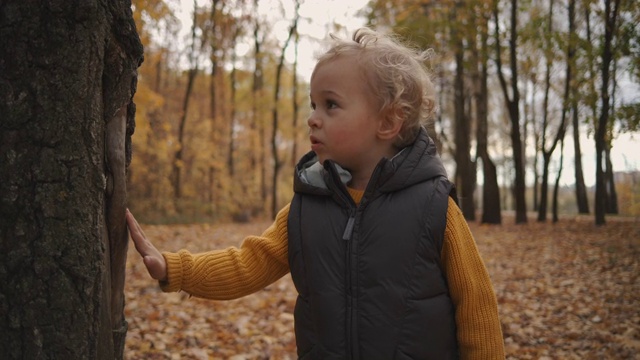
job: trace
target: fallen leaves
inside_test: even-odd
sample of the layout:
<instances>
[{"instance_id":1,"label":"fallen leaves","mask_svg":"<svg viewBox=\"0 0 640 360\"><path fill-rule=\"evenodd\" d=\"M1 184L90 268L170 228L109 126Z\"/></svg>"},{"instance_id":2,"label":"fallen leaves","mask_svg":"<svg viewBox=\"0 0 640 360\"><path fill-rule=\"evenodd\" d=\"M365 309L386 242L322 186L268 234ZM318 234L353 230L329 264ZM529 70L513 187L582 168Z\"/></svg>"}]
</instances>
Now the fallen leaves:
<instances>
[{"instance_id":1,"label":"fallen leaves","mask_svg":"<svg viewBox=\"0 0 640 360\"><path fill-rule=\"evenodd\" d=\"M491 276L497 294L508 359L638 359L640 347L640 223L630 221L610 222L604 227L595 227L590 219L564 219L558 224L530 222L524 225L513 225L509 218L500 226L470 225ZM129 323L125 354L127 359L296 359L295 340L293 332L293 310L296 294L289 275L256 294L232 301L210 301L191 297L184 293L162 293L155 282L148 275L137 253L131 248L128 259L125 314ZM197 252L239 244L246 235L261 233L270 223L258 222L249 224L162 226L144 226L145 232L160 250L174 251L184 248Z\"/></svg>"},{"instance_id":2,"label":"fallen leaves","mask_svg":"<svg viewBox=\"0 0 640 360\"><path fill-rule=\"evenodd\" d=\"M629 221L613 222L599 228L587 220L564 220L557 224L530 223L525 225L477 226L473 230L487 264L497 294L508 359L636 359L640 351L640 284L638 280L640 256L640 224Z\"/></svg>"},{"instance_id":3,"label":"fallen leaves","mask_svg":"<svg viewBox=\"0 0 640 360\"><path fill-rule=\"evenodd\" d=\"M295 340L293 332L293 308L296 296L295 290L288 275L255 295L232 301L214 301L199 299L184 293L162 293L155 282L149 276L138 254L131 248L128 260L126 294L126 315L129 325L125 354L127 359L232 359L236 360L257 359L295 359ZM232 245L238 246L246 235L260 233L267 227L267 223L253 224L231 224L216 226L201 225L185 226L143 226L147 235L160 250L172 251L187 248L194 253Z\"/></svg>"}]
</instances>

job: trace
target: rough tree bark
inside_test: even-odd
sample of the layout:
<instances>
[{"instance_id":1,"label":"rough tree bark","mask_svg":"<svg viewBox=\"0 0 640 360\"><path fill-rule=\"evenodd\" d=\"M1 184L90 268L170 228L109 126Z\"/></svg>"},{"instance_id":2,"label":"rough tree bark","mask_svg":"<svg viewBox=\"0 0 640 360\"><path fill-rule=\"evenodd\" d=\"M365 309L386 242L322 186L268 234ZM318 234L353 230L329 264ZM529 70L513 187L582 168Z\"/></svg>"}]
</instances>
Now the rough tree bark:
<instances>
[{"instance_id":1,"label":"rough tree bark","mask_svg":"<svg viewBox=\"0 0 640 360\"><path fill-rule=\"evenodd\" d=\"M130 158L130 137L134 128L135 106L131 100L136 89L138 67L144 54L133 20L130 0L87 0L75 2L31 2L9 0L0 3L0 158L0 325L0 354L6 359L66 358L71 359L117 359L122 357L127 326L123 315L125 262L128 240L124 215L126 204L126 171Z\"/></svg>"}]
</instances>

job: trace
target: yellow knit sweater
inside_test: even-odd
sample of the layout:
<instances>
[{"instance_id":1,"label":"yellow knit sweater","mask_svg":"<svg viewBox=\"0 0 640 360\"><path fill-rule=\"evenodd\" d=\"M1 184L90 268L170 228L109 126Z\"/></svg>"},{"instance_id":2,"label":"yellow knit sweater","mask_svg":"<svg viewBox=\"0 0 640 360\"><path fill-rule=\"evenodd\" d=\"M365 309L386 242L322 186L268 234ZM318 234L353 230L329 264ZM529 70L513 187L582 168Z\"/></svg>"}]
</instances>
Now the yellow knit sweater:
<instances>
[{"instance_id":1,"label":"yellow knit sweater","mask_svg":"<svg viewBox=\"0 0 640 360\"><path fill-rule=\"evenodd\" d=\"M289 204L278 213L274 222L261 236L249 236L243 242L240 248L235 247L198 254L192 254L185 250L174 253L163 253L167 263L168 276L166 281L160 283L162 290L166 292L182 290L194 296L219 300L235 299L256 292L277 280L289 272L287 220L289 211ZM452 300L456 310L457 336L462 359L504 359L504 346L500 322L498 316L496 297L487 271L477 249L474 239L460 210L453 200L449 199L445 237L442 252L442 260ZM348 189L356 204L360 201L363 195L363 191ZM425 326L437 326L437 324L428 324Z\"/></svg>"}]
</instances>

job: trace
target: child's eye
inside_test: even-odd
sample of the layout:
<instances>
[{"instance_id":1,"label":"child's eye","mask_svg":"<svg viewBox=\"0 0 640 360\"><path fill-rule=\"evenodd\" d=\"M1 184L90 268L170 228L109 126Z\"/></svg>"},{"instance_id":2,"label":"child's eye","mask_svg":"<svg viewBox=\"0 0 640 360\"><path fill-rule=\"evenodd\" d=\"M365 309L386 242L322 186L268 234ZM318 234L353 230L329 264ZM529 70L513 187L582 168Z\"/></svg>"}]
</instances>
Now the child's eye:
<instances>
[{"instance_id":1,"label":"child's eye","mask_svg":"<svg viewBox=\"0 0 640 360\"><path fill-rule=\"evenodd\" d=\"M314 110L315 110L316 106L314 102L311 102L310 105L311 109Z\"/></svg>"},{"instance_id":2,"label":"child's eye","mask_svg":"<svg viewBox=\"0 0 640 360\"><path fill-rule=\"evenodd\" d=\"M332 109L337 108L338 104L334 101L330 100L328 100L326 104L327 109Z\"/></svg>"}]
</instances>

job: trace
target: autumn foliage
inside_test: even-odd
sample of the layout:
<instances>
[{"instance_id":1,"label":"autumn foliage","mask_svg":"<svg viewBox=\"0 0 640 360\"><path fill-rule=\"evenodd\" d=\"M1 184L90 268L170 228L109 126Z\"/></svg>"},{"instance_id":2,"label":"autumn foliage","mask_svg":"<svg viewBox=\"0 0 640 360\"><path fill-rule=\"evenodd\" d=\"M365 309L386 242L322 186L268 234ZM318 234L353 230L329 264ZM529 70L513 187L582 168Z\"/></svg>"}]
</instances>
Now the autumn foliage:
<instances>
[{"instance_id":1,"label":"autumn foliage","mask_svg":"<svg viewBox=\"0 0 640 360\"><path fill-rule=\"evenodd\" d=\"M496 291L508 359L633 359L640 350L640 223L628 220L611 220L607 226L596 227L588 217L562 219L556 225L536 223L512 226L513 220L499 226L470 224L478 246L488 268ZM128 265L127 302L126 313L129 323L126 358L134 359L295 359L295 341L293 331L293 311L296 293L289 275L256 294L232 301L212 301L193 298L184 293L161 293L156 282L150 279L137 253L130 253ZM185 248L198 252L240 244L245 235L260 233L270 224L264 222L242 224L145 226L146 233L162 250L173 251Z\"/></svg>"},{"instance_id":2,"label":"autumn foliage","mask_svg":"<svg viewBox=\"0 0 640 360\"><path fill-rule=\"evenodd\" d=\"M637 100L619 93L623 87L609 82L609 74L637 82L637 74L622 64L637 64L638 52L622 44L634 42L633 27L640 11L637 3L612 0L602 2L531 2L501 1L440 2L375 0L362 9L359 16L371 26L390 29L420 48L434 50L427 66L432 70L439 110L435 120L449 174L458 188L463 212L470 220L482 206L484 223L501 223L500 211L516 209L516 221L526 222L526 212L535 209L541 221L556 215L560 178L575 178L570 204L582 214L595 211L597 223L604 223L604 214L637 215L637 186L617 183L611 152L619 134L638 131ZM311 51L307 45L322 43L304 27L313 24L341 37L347 36L339 24L319 24L308 15L310 2L278 1L280 9L264 7L267 2L229 1L193 2L189 24L177 9L191 1L133 0L134 16L145 50L145 60L139 70L138 87L135 97L137 126L133 138L133 156L128 179L131 209L148 222L186 222L269 217L290 198L293 163L309 149L305 140L308 96L307 81L298 65L298 50L308 58ZM592 161L593 142L580 140L583 135L597 136L596 157L605 156L596 174L584 172L583 162ZM596 175L597 182L596 201L584 178ZM485 200L480 200L479 184L483 186ZM601 94L597 89L610 89L611 93Z\"/></svg>"}]
</instances>

